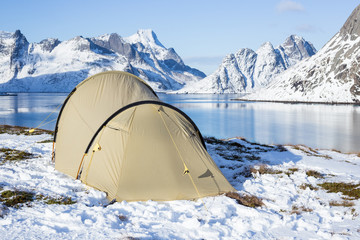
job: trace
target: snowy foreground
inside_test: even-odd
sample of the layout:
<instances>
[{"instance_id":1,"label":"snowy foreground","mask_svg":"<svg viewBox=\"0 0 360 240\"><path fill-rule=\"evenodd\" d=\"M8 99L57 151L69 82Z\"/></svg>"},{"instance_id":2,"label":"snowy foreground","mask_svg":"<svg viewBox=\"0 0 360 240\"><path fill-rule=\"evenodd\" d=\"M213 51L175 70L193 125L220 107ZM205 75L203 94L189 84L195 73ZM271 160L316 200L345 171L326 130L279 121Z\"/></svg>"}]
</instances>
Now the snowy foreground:
<instances>
[{"instance_id":1,"label":"snowy foreground","mask_svg":"<svg viewBox=\"0 0 360 240\"><path fill-rule=\"evenodd\" d=\"M356 184L360 183L360 157L355 154L343 154L335 151L310 149L303 146L269 146L251 143L241 139L222 141L211 138L206 139L209 152L226 177L241 194L253 195L261 199L264 205L256 208L247 207L239 204L235 200L225 196L209 197L197 201L143 202L119 202L109 205L104 193L93 189L55 170L50 158L52 143L40 143L43 139L51 139L50 135L45 134L34 136L0 134L0 149L6 148L24 150L38 156L27 160L11 161L4 161L4 152L0 154L0 194L8 190L31 191L37 195L32 202L14 207L7 207L0 201L0 239L296 239L360 239L360 200L338 193L330 193L318 185L327 182L342 182ZM43 200L39 200L38 196L59 197L70 198L77 203L67 205L53 204L46 204Z\"/></svg>"}]
</instances>

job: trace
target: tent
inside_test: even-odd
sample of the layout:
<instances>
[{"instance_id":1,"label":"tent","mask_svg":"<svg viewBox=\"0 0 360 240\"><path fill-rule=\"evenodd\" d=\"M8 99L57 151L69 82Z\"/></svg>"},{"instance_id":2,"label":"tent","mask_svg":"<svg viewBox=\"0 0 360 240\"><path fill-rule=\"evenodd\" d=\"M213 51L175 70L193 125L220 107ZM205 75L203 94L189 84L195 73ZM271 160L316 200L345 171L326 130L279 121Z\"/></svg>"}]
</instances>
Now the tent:
<instances>
[{"instance_id":1,"label":"tent","mask_svg":"<svg viewBox=\"0 0 360 240\"><path fill-rule=\"evenodd\" d=\"M108 71L89 77L76 86L66 99L59 113L55 129L54 141L56 145L54 155L56 169L96 189L106 192L109 200L126 201L194 199L206 196L212 196L235 190L229 183L218 168L207 152L202 136L194 122L184 113L173 106L161 101L148 84L136 76L129 73L116 71Z\"/></svg>"}]
</instances>

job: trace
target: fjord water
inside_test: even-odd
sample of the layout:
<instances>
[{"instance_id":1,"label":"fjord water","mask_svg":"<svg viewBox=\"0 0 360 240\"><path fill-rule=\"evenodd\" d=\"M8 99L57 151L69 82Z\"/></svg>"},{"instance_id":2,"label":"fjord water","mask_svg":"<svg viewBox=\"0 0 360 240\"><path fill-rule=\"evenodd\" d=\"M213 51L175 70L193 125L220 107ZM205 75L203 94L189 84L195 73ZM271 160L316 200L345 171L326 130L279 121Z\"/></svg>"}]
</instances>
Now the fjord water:
<instances>
[{"instance_id":1,"label":"fjord water","mask_svg":"<svg viewBox=\"0 0 360 240\"><path fill-rule=\"evenodd\" d=\"M360 152L360 107L351 105L292 104L249 102L232 101L241 95L193 94L158 94L161 100L175 106L180 109L192 118L204 136L214 136L219 138L244 137L249 140L265 144L304 144L314 148L329 149L336 149L346 152ZM36 127L50 113L66 99L67 93L21 93L16 96L0 96L0 124L16 125L30 127ZM55 121L41 127L54 130ZM57 119L57 111L48 120Z\"/></svg>"}]
</instances>

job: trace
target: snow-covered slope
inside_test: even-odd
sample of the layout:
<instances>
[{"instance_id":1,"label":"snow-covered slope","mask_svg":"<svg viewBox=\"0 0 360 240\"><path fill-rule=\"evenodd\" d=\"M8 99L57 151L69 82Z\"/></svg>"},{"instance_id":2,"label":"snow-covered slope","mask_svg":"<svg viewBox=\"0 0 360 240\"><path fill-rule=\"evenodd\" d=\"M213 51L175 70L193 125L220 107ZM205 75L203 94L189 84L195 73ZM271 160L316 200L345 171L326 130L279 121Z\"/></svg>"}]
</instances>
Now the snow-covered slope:
<instances>
[{"instance_id":1,"label":"snow-covered slope","mask_svg":"<svg viewBox=\"0 0 360 240\"><path fill-rule=\"evenodd\" d=\"M55 170L51 158L52 143L42 142L53 137L47 135L28 136L4 133L0 135L0 205L0 238L8 240L17 239L177 239L206 239L210 240L229 239L360 239L360 200L356 194L356 188L360 180L360 158L354 154L347 154L326 150L316 150L302 146L270 146L253 143L240 139L225 141L209 138L205 139L209 153L226 177L238 191L239 195L250 196L262 199L263 206L255 208L239 204L233 199L223 196L208 197L195 201L184 200L160 202L153 201L139 202L117 202L109 205L105 193L96 190ZM14 201L6 202L11 192L22 191L31 195L18 204ZM12 150L6 153L3 149L14 149L34 154L31 159L23 160L21 156L6 158L16 152ZM344 193L327 192L323 185L339 184L338 189ZM244 199L242 204L253 203L253 199ZM340 189L346 183L346 190ZM71 198L67 205L63 204Z\"/></svg>"},{"instance_id":2,"label":"snow-covered slope","mask_svg":"<svg viewBox=\"0 0 360 240\"><path fill-rule=\"evenodd\" d=\"M312 44L306 41L301 37L292 34L285 42L276 48L269 42L264 43L256 52L248 48L241 49L235 54L230 54L224 58L222 63L214 73L203 79L197 82L188 83L184 88L178 91L182 93L233 93L250 92L268 85L274 77L303 59L313 55L316 51Z\"/></svg>"},{"instance_id":3,"label":"snow-covered slope","mask_svg":"<svg viewBox=\"0 0 360 240\"><path fill-rule=\"evenodd\" d=\"M315 102L345 102L349 103L360 102L360 4L352 13L338 33L317 53L313 56L303 61L276 77L272 83L266 88L245 97L246 99L255 100L278 101L292 101Z\"/></svg>"},{"instance_id":4,"label":"snow-covered slope","mask_svg":"<svg viewBox=\"0 0 360 240\"><path fill-rule=\"evenodd\" d=\"M0 91L27 92L45 92L70 91L81 81L90 75L107 70L121 70L130 72L144 79L157 91L178 90L187 82L196 81L205 77L205 74L184 64L182 60L173 48L167 48L162 45L153 30L140 30L135 34L127 38L122 38L116 33L108 34L94 38L85 38L81 36L62 42L56 39L46 39L38 43L29 43L23 34L18 30L14 33L0 32Z\"/></svg>"}]
</instances>

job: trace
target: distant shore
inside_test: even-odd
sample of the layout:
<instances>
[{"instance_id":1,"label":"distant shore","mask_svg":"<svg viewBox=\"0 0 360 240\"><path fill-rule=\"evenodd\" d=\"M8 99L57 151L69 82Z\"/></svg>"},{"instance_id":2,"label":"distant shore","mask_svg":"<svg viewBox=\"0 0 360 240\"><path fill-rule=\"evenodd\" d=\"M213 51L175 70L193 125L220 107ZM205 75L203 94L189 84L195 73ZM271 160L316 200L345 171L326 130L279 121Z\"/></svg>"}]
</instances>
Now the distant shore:
<instances>
[{"instance_id":1,"label":"distant shore","mask_svg":"<svg viewBox=\"0 0 360 240\"><path fill-rule=\"evenodd\" d=\"M278 103L295 104L315 104L332 105L349 105L360 106L360 101L359 103L353 102L355 103L343 102L319 102L313 101L315 102L299 101L289 101L271 100L253 100L238 98L240 99L229 99L232 101L238 101L255 102L265 102Z\"/></svg>"}]
</instances>

